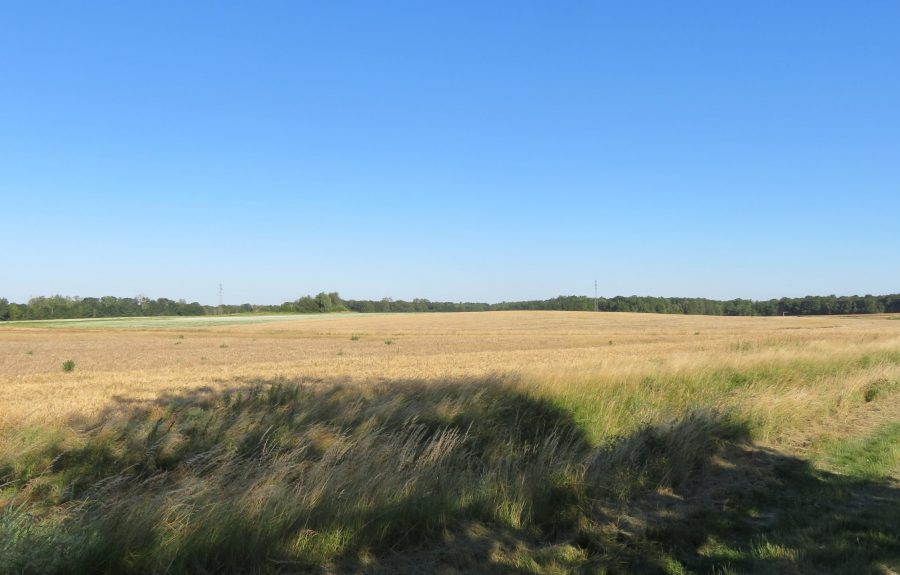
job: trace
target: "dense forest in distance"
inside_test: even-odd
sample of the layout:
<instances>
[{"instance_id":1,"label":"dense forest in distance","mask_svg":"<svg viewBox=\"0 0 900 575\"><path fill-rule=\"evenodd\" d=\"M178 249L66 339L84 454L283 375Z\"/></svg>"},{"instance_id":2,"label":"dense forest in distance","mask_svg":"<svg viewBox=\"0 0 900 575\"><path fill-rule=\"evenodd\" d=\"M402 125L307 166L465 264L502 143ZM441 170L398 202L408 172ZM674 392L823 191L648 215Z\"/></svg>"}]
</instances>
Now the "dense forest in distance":
<instances>
[{"instance_id":1,"label":"dense forest in distance","mask_svg":"<svg viewBox=\"0 0 900 575\"><path fill-rule=\"evenodd\" d=\"M631 312L702 315L750 316L797 315L863 314L900 312L900 294L853 296L811 296L760 301L737 299L724 301L699 298L628 296L595 299L587 296L564 296L543 300L495 303L436 302L425 299L406 301L387 298L379 300L344 300L335 292L325 292L277 305L255 305L251 304L212 306L160 298L155 300L140 296L133 298L106 296L98 298L57 296L32 298L26 304L11 303L0 297L0 321L153 316L193 316L250 313L320 313L343 312L382 313L488 311L495 310L542 310Z\"/></svg>"}]
</instances>

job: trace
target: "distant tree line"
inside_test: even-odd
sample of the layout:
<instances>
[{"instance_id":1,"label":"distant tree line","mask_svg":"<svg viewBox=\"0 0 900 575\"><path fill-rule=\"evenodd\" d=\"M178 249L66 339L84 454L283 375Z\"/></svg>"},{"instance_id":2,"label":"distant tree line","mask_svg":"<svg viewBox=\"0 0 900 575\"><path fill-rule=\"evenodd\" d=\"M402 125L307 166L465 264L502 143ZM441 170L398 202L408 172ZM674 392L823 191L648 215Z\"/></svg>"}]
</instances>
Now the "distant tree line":
<instances>
[{"instance_id":1,"label":"distant tree line","mask_svg":"<svg viewBox=\"0 0 900 575\"><path fill-rule=\"evenodd\" d=\"M632 312L701 315L747 316L862 314L900 312L900 294L876 296L808 296L801 298L786 298L756 301L747 299L715 300L700 298L679 298L632 296L618 296L611 298L600 298L596 300L596 307L599 311L616 312ZM489 309L591 311L595 309L595 299L584 296L562 296L546 300L492 304Z\"/></svg>"},{"instance_id":2,"label":"distant tree line","mask_svg":"<svg viewBox=\"0 0 900 575\"><path fill-rule=\"evenodd\" d=\"M801 298L785 298L761 301L738 299L724 301L699 298L679 298L628 296L595 299L585 296L562 296L546 300L507 302L494 304L467 302L435 302L425 299L408 301L385 298L378 300L343 300L337 292L321 293L276 305L255 305L251 304L212 306L182 300L112 297L86 298L58 296L36 297L23 304L11 303L0 297L0 321L153 316L193 316L246 313L327 313L348 311L367 313L452 312L505 310L537 310L592 311L621 312L739 316L810 315L900 313L900 294L853 296L809 296Z\"/></svg>"},{"instance_id":3,"label":"distant tree line","mask_svg":"<svg viewBox=\"0 0 900 575\"><path fill-rule=\"evenodd\" d=\"M250 313L324 313L348 311L337 293L321 293L315 296L306 296L294 301L276 305L257 305L251 304L212 306L181 300L173 300L165 298L151 299L141 296L130 298L106 296L100 298L55 296L31 298L26 304L10 303L6 298L0 298L0 321L66 319L156 316L195 316Z\"/></svg>"},{"instance_id":4,"label":"distant tree line","mask_svg":"<svg viewBox=\"0 0 900 575\"><path fill-rule=\"evenodd\" d=\"M204 306L196 302L188 303L183 300L175 301L164 298L153 300L141 297L125 298L106 296L98 298L90 297L66 297L57 295L48 297L33 297L25 304L8 303L6 299L0 298L0 320L33 320L146 316L196 316L209 314L209 306Z\"/></svg>"}]
</instances>

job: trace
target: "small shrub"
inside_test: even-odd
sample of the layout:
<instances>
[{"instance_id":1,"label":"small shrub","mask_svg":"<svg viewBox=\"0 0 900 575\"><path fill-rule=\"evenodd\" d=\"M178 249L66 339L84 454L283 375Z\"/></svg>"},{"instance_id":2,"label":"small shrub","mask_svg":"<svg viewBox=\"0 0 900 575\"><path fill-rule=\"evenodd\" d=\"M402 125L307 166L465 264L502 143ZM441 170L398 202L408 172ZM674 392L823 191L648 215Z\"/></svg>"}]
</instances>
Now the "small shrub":
<instances>
[{"instance_id":1,"label":"small shrub","mask_svg":"<svg viewBox=\"0 0 900 575\"><path fill-rule=\"evenodd\" d=\"M29 350L25 353L28 355L33 355L33 350Z\"/></svg>"},{"instance_id":2,"label":"small shrub","mask_svg":"<svg viewBox=\"0 0 900 575\"><path fill-rule=\"evenodd\" d=\"M695 331L694 334L695 336L699 336L700 334L700 332L699 331Z\"/></svg>"},{"instance_id":3,"label":"small shrub","mask_svg":"<svg viewBox=\"0 0 900 575\"><path fill-rule=\"evenodd\" d=\"M613 346L611 345L615 345L614 344L613 340L609 340L608 345Z\"/></svg>"},{"instance_id":4,"label":"small shrub","mask_svg":"<svg viewBox=\"0 0 900 575\"><path fill-rule=\"evenodd\" d=\"M384 341L385 345L392 345L394 343L393 340L389 339L388 339Z\"/></svg>"},{"instance_id":5,"label":"small shrub","mask_svg":"<svg viewBox=\"0 0 900 575\"><path fill-rule=\"evenodd\" d=\"M219 346L219 347L223 349L228 348L228 345L224 343Z\"/></svg>"},{"instance_id":6,"label":"small shrub","mask_svg":"<svg viewBox=\"0 0 900 575\"><path fill-rule=\"evenodd\" d=\"M882 392L886 388L890 387L890 382L885 378L880 378L873 381L866 386L864 390L864 399L867 403L875 400Z\"/></svg>"},{"instance_id":7,"label":"small shrub","mask_svg":"<svg viewBox=\"0 0 900 575\"><path fill-rule=\"evenodd\" d=\"M350 341L357 341L360 339L359 335L353 334L350 339L352 340Z\"/></svg>"},{"instance_id":8,"label":"small shrub","mask_svg":"<svg viewBox=\"0 0 900 575\"><path fill-rule=\"evenodd\" d=\"M75 367L75 362L71 359L66 361L62 364L62 368L64 372L68 373L73 371Z\"/></svg>"}]
</instances>

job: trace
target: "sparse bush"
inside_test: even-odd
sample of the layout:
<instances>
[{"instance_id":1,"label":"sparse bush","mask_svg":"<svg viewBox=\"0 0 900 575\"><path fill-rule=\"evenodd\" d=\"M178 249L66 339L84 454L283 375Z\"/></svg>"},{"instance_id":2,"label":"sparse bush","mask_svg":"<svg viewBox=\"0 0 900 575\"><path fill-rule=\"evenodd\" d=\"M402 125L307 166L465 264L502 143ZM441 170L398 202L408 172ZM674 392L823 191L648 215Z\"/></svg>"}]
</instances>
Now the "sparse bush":
<instances>
[{"instance_id":1,"label":"sparse bush","mask_svg":"<svg viewBox=\"0 0 900 575\"><path fill-rule=\"evenodd\" d=\"M896 386L900 386L900 382L894 385L886 378L882 377L870 382L864 389L864 399L866 403L871 402L878 398L881 395Z\"/></svg>"},{"instance_id":2,"label":"sparse bush","mask_svg":"<svg viewBox=\"0 0 900 575\"><path fill-rule=\"evenodd\" d=\"M64 362L63 361L62 367L63 371L67 373L73 371L75 367L75 362L71 359Z\"/></svg>"},{"instance_id":3,"label":"sparse bush","mask_svg":"<svg viewBox=\"0 0 900 575\"><path fill-rule=\"evenodd\" d=\"M870 402L875 400L879 393L879 388L872 386L868 386L865 390L864 394L864 398L866 402Z\"/></svg>"},{"instance_id":4,"label":"sparse bush","mask_svg":"<svg viewBox=\"0 0 900 575\"><path fill-rule=\"evenodd\" d=\"M360 339L359 335L353 334L350 339L352 340L350 341L357 341Z\"/></svg>"}]
</instances>

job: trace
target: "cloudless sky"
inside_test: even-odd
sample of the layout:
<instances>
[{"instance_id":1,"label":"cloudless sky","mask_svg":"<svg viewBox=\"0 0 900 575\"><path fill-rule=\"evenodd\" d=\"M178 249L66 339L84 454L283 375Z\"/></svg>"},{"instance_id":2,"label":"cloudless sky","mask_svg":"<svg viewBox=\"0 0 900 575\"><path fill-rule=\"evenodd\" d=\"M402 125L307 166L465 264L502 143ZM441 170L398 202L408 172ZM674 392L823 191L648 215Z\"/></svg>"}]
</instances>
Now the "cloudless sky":
<instances>
[{"instance_id":1,"label":"cloudless sky","mask_svg":"<svg viewBox=\"0 0 900 575\"><path fill-rule=\"evenodd\" d=\"M19 302L39 294L145 296L216 302L221 282L227 303L276 303L323 290L349 297L497 301L592 293L597 278L601 295L650 295L754 298L900 292L900 2L637 1L323 2L2 2L0 12L0 295Z\"/></svg>"}]
</instances>

